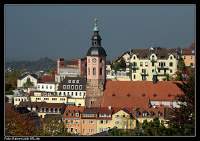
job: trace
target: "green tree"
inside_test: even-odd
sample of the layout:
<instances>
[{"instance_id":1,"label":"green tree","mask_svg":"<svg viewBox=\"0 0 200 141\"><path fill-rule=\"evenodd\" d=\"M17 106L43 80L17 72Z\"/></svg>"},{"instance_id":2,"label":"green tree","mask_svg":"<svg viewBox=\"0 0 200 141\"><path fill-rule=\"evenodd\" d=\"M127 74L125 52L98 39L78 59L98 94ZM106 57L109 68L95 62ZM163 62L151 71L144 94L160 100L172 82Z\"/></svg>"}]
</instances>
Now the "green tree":
<instances>
[{"instance_id":1,"label":"green tree","mask_svg":"<svg viewBox=\"0 0 200 141\"><path fill-rule=\"evenodd\" d=\"M182 71L185 70L185 65L184 61L182 57L181 56L178 60L178 69Z\"/></svg>"},{"instance_id":2,"label":"green tree","mask_svg":"<svg viewBox=\"0 0 200 141\"><path fill-rule=\"evenodd\" d=\"M166 131L164 124L164 123L162 120L160 124L160 122L159 117L156 117L152 120L154 121L148 122L146 121L148 120L144 120L144 123L143 121L141 128L142 126L142 131L136 131L136 135L151 136L161 136L165 135L165 129Z\"/></svg>"},{"instance_id":3,"label":"green tree","mask_svg":"<svg viewBox=\"0 0 200 141\"><path fill-rule=\"evenodd\" d=\"M175 97L176 100L180 101L179 106L180 104L180 108L174 110L171 114L172 114L171 123L172 123L179 129L179 133L182 135L194 135L195 127L195 74L191 72L187 79L187 81L182 81L182 83L173 82L180 88L180 90L184 93L182 94L177 94Z\"/></svg>"},{"instance_id":4,"label":"green tree","mask_svg":"<svg viewBox=\"0 0 200 141\"><path fill-rule=\"evenodd\" d=\"M30 77L29 79L28 77L26 83L23 84L23 86L25 89L29 89L27 88L33 86L33 82L30 81Z\"/></svg>"}]
</instances>

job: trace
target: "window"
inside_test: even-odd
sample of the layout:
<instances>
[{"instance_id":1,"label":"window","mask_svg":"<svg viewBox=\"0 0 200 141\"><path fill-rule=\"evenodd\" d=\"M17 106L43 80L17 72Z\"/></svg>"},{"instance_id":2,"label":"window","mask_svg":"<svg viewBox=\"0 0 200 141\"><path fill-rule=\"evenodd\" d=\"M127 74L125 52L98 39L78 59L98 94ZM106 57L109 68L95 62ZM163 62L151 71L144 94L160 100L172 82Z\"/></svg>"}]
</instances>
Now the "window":
<instances>
[{"instance_id":1,"label":"window","mask_svg":"<svg viewBox=\"0 0 200 141\"><path fill-rule=\"evenodd\" d=\"M133 56L133 59L135 59L135 56Z\"/></svg>"},{"instance_id":2,"label":"window","mask_svg":"<svg viewBox=\"0 0 200 141\"><path fill-rule=\"evenodd\" d=\"M81 96L81 92L79 92L79 96Z\"/></svg>"},{"instance_id":3,"label":"window","mask_svg":"<svg viewBox=\"0 0 200 141\"><path fill-rule=\"evenodd\" d=\"M72 83L75 83L75 80L72 80Z\"/></svg>"},{"instance_id":4,"label":"window","mask_svg":"<svg viewBox=\"0 0 200 141\"><path fill-rule=\"evenodd\" d=\"M71 132L73 132L73 128L71 128Z\"/></svg>"},{"instance_id":5,"label":"window","mask_svg":"<svg viewBox=\"0 0 200 141\"><path fill-rule=\"evenodd\" d=\"M194 64L192 63L190 63L191 68Z\"/></svg>"},{"instance_id":6,"label":"window","mask_svg":"<svg viewBox=\"0 0 200 141\"><path fill-rule=\"evenodd\" d=\"M66 89L66 85L63 85L63 89Z\"/></svg>"},{"instance_id":7,"label":"window","mask_svg":"<svg viewBox=\"0 0 200 141\"><path fill-rule=\"evenodd\" d=\"M136 75L134 75L134 80L136 77Z\"/></svg>"},{"instance_id":8,"label":"window","mask_svg":"<svg viewBox=\"0 0 200 141\"><path fill-rule=\"evenodd\" d=\"M194 50L192 50L192 53L194 53Z\"/></svg>"},{"instance_id":9,"label":"window","mask_svg":"<svg viewBox=\"0 0 200 141\"><path fill-rule=\"evenodd\" d=\"M85 124L85 120L83 120L83 124ZM84 117L84 116L83 115L83 117Z\"/></svg>"},{"instance_id":10,"label":"window","mask_svg":"<svg viewBox=\"0 0 200 141\"><path fill-rule=\"evenodd\" d=\"M100 75L102 75L102 68L100 68Z\"/></svg>"},{"instance_id":11,"label":"window","mask_svg":"<svg viewBox=\"0 0 200 141\"><path fill-rule=\"evenodd\" d=\"M103 124L103 120L100 120L99 123L102 124Z\"/></svg>"},{"instance_id":12,"label":"window","mask_svg":"<svg viewBox=\"0 0 200 141\"><path fill-rule=\"evenodd\" d=\"M38 89L40 89L40 85L38 85Z\"/></svg>"},{"instance_id":13,"label":"window","mask_svg":"<svg viewBox=\"0 0 200 141\"><path fill-rule=\"evenodd\" d=\"M92 125L94 124L94 121L89 121L89 124Z\"/></svg>"},{"instance_id":14,"label":"window","mask_svg":"<svg viewBox=\"0 0 200 141\"><path fill-rule=\"evenodd\" d=\"M148 62L145 62L145 66L148 66Z\"/></svg>"},{"instance_id":15,"label":"window","mask_svg":"<svg viewBox=\"0 0 200 141\"><path fill-rule=\"evenodd\" d=\"M67 89L70 89L70 85L67 85Z\"/></svg>"},{"instance_id":16,"label":"window","mask_svg":"<svg viewBox=\"0 0 200 141\"><path fill-rule=\"evenodd\" d=\"M75 96L79 95L77 94L79 93L75 92Z\"/></svg>"},{"instance_id":17,"label":"window","mask_svg":"<svg viewBox=\"0 0 200 141\"><path fill-rule=\"evenodd\" d=\"M71 85L71 89L74 89L74 85Z\"/></svg>"},{"instance_id":18,"label":"window","mask_svg":"<svg viewBox=\"0 0 200 141\"><path fill-rule=\"evenodd\" d=\"M142 114L143 117L146 117L147 116L147 112L145 110Z\"/></svg>"},{"instance_id":19,"label":"window","mask_svg":"<svg viewBox=\"0 0 200 141\"><path fill-rule=\"evenodd\" d=\"M79 83L79 80L76 80L76 83Z\"/></svg>"},{"instance_id":20,"label":"window","mask_svg":"<svg viewBox=\"0 0 200 141\"><path fill-rule=\"evenodd\" d=\"M163 114L161 112L158 112L158 117L159 117Z\"/></svg>"},{"instance_id":21,"label":"window","mask_svg":"<svg viewBox=\"0 0 200 141\"><path fill-rule=\"evenodd\" d=\"M120 125L120 123L121 122L117 121L116 120L115 125Z\"/></svg>"},{"instance_id":22,"label":"window","mask_svg":"<svg viewBox=\"0 0 200 141\"><path fill-rule=\"evenodd\" d=\"M65 101L65 98L60 98L60 101Z\"/></svg>"},{"instance_id":23,"label":"window","mask_svg":"<svg viewBox=\"0 0 200 141\"><path fill-rule=\"evenodd\" d=\"M140 62L140 66L142 67L143 66L143 62Z\"/></svg>"},{"instance_id":24,"label":"window","mask_svg":"<svg viewBox=\"0 0 200 141\"><path fill-rule=\"evenodd\" d=\"M83 133L85 133L85 129L83 129Z\"/></svg>"},{"instance_id":25,"label":"window","mask_svg":"<svg viewBox=\"0 0 200 141\"><path fill-rule=\"evenodd\" d=\"M191 60L193 60L193 56L191 56Z\"/></svg>"},{"instance_id":26,"label":"window","mask_svg":"<svg viewBox=\"0 0 200 141\"><path fill-rule=\"evenodd\" d=\"M73 96L73 92L71 92L71 96Z\"/></svg>"},{"instance_id":27,"label":"window","mask_svg":"<svg viewBox=\"0 0 200 141\"><path fill-rule=\"evenodd\" d=\"M154 115L154 112L151 111L151 117L155 116Z\"/></svg>"},{"instance_id":28,"label":"window","mask_svg":"<svg viewBox=\"0 0 200 141\"><path fill-rule=\"evenodd\" d=\"M100 59L100 63L104 62L102 61L104 60Z\"/></svg>"},{"instance_id":29,"label":"window","mask_svg":"<svg viewBox=\"0 0 200 141\"><path fill-rule=\"evenodd\" d=\"M76 117L80 116L79 115L79 113L76 113Z\"/></svg>"},{"instance_id":30,"label":"window","mask_svg":"<svg viewBox=\"0 0 200 141\"><path fill-rule=\"evenodd\" d=\"M90 75L90 68L88 68L88 75Z\"/></svg>"},{"instance_id":31,"label":"window","mask_svg":"<svg viewBox=\"0 0 200 141\"><path fill-rule=\"evenodd\" d=\"M78 88L78 85L75 85L75 90L79 89Z\"/></svg>"},{"instance_id":32,"label":"window","mask_svg":"<svg viewBox=\"0 0 200 141\"><path fill-rule=\"evenodd\" d=\"M89 133L94 133L94 129L89 129Z\"/></svg>"},{"instance_id":33,"label":"window","mask_svg":"<svg viewBox=\"0 0 200 141\"><path fill-rule=\"evenodd\" d=\"M79 89L82 90L82 85L79 85Z\"/></svg>"},{"instance_id":34,"label":"window","mask_svg":"<svg viewBox=\"0 0 200 141\"><path fill-rule=\"evenodd\" d=\"M44 85L42 85L42 89L44 89Z\"/></svg>"},{"instance_id":35,"label":"window","mask_svg":"<svg viewBox=\"0 0 200 141\"><path fill-rule=\"evenodd\" d=\"M154 60L154 54L152 57L152 60Z\"/></svg>"},{"instance_id":36,"label":"window","mask_svg":"<svg viewBox=\"0 0 200 141\"><path fill-rule=\"evenodd\" d=\"M186 56L184 56L184 59L186 59Z\"/></svg>"},{"instance_id":37,"label":"window","mask_svg":"<svg viewBox=\"0 0 200 141\"><path fill-rule=\"evenodd\" d=\"M172 56L170 58L172 61Z\"/></svg>"},{"instance_id":38,"label":"window","mask_svg":"<svg viewBox=\"0 0 200 141\"><path fill-rule=\"evenodd\" d=\"M93 75L96 75L96 68L93 68Z\"/></svg>"},{"instance_id":39,"label":"window","mask_svg":"<svg viewBox=\"0 0 200 141\"><path fill-rule=\"evenodd\" d=\"M171 68L173 66L173 62L170 62L169 65Z\"/></svg>"},{"instance_id":40,"label":"window","mask_svg":"<svg viewBox=\"0 0 200 141\"><path fill-rule=\"evenodd\" d=\"M170 70L170 73L172 73L172 70Z\"/></svg>"},{"instance_id":41,"label":"window","mask_svg":"<svg viewBox=\"0 0 200 141\"><path fill-rule=\"evenodd\" d=\"M48 89L48 85L46 85L46 89Z\"/></svg>"},{"instance_id":42,"label":"window","mask_svg":"<svg viewBox=\"0 0 200 141\"><path fill-rule=\"evenodd\" d=\"M56 101L58 99L56 98L52 98L52 101Z\"/></svg>"},{"instance_id":43,"label":"window","mask_svg":"<svg viewBox=\"0 0 200 141\"><path fill-rule=\"evenodd\" d=\"M50 89L52 89L52 86L50 86Z\"/></svg>"},{"instance_id":44,"label":"window","mask_svg":"<svg viewBox=\"0 0 200 141\"><path fill-rule=\"evenodd\" d=\"M152 66L154 66L154 62L152 62Z\"/></svg>"}]
</instances>

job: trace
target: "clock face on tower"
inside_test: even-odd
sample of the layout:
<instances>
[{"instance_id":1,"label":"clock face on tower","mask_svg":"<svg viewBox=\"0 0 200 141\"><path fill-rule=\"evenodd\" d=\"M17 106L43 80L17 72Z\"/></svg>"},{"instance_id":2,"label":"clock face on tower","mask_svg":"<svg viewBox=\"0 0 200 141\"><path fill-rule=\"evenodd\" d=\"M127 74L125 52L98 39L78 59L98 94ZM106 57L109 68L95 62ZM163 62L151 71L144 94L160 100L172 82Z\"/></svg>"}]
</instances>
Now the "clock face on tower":
<instances>
[{"instance_id":1,"label":"clock face on tower","mask_svg":"<svg viewBox=\"0 0 200 141\"><path fill-rule=\"evenodd\" d=\"M94 58L91 60L95 63L97 61L96 58Z\"/></svg>"}]
</instances>

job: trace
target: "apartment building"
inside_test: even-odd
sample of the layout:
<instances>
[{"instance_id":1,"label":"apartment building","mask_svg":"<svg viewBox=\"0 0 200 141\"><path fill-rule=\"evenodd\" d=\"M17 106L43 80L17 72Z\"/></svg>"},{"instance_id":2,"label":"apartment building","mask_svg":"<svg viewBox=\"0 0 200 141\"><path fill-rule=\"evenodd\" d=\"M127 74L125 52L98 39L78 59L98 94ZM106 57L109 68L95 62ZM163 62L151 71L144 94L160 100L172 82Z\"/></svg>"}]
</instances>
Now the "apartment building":
<instances>
[{"instance_id":1,"label":"apartment building","mask_svg":"<svg viewBox=\"0 0 200 141\"><path fill-rule=\"evenodd\" d=\"M127 76L131 77L130 78L130 81L152 81L153 79L153 73L155 70L158 74L158 80L161 81L165 78L167 74L172 75L177 71L178 53L176 49L169 49L169 50L158 47L154 48L150 47L152 48L146 49L133 49L129 52L126 52L120 57L115 61L120 62L121 58L125 58L124 59L126 63L126 68Z\"/></svg>"}]
</instances>

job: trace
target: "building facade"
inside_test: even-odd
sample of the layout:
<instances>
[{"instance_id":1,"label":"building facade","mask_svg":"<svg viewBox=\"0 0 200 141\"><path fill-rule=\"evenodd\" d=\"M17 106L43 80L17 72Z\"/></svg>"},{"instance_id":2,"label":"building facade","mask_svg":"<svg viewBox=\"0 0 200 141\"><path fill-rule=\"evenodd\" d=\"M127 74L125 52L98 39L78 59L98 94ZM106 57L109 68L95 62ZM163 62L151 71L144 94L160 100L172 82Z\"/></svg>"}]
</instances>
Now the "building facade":
<instances>
[{"instance_id":1,"label":"building facade","mask_svg":"<svg viewBox=\"0 0 200 141\"><path fill-rule=\"evenodd\" d=\"M122 57L126 61L126 65L127 69L126 70L127 74L130 78L130 81L152 81L153 79L153 73L155 70L158 74L158 80L161 81L165 78L166 78L167 74L169 75L173 75L177 70L177 66L178 60L179 57L177 52L176 49L169 49L169 50L157 47L158 48L140 49L136 49L132 50L129 52L127 52L120 57L117 61L120 61Z\"/></svg>"},{"instance_id":2,"label":"building facade","mask_svg":"<svg viewBox=\"0 0 200 141\"><path fill-rule=\"evenodd\" d=\"M181 56L183 59L186 67L196 68L195 67L195 43L192 43L190 47L184 52L181 54Z\"/></svg>"}]
</instances>

